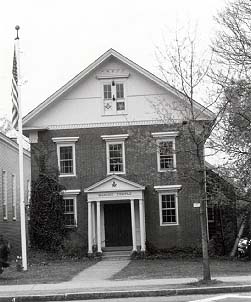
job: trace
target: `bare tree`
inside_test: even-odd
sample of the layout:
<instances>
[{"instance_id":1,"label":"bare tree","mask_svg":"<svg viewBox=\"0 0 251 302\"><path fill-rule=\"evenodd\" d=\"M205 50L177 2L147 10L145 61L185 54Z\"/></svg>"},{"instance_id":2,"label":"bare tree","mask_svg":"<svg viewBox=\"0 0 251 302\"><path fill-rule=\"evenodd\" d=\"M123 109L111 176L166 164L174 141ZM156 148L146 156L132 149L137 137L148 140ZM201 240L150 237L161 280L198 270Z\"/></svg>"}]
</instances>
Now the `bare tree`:
<instances>
[{"instance_id":1,"label":"bare tree","mask_svg":"<svg viewBox=\"0 0 251 302\"><path fill-rule=\"evenodd\" d=\"M207 212L206 189L206 175L204 147L208 138L221 119L225 108L224 106L219 107L217 112L217 104L222 89L215 91L214 97L208 95L208 90L205 89L208 84L210 79L209 75L212 65L212 51L202 51L197 43L196 31L194 30L191 35L189 32L185 35L180 34L180 31L176 31L174 41L169 44L165 42L163 49L157 47L157 57L160 71L167 82L173 85L177 90L184 102L181 107L177 105L177 107L172 109L182 115L182 121L180 126L189 138L193 147L185 150L190 153L194 160L193 167L187 176L191 178L199 184L200 212L201 236L203 260L203 281L210 281L211 277L208 250ZM165 120L170 122L171 117L169 108L165 111L165 103L162 103L160 108L159 104L155 105L159 114ZM194 98L204 99L204 106L199 105ZM210 108L214 108L217 113L213 114ZM206 103L204 98L208 98ZM210 114L210 119L207 118Z\"/></svg>"}]
</instances>

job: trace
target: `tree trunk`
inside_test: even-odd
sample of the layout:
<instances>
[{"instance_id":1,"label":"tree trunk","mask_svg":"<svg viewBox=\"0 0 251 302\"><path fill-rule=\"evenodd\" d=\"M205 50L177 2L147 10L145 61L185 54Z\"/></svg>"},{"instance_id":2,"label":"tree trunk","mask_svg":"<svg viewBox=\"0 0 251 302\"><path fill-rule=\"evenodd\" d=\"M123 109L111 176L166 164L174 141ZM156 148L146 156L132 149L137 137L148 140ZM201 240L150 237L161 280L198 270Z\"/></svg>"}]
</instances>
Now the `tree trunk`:
<instances>
[{"instance_id":1,"label":"tree trunk","mask_svg":"<svg viewBox=\"0 0 251 302\"><path fill-rule=\"evenodd\" d=\"M201 237L202 242L202 246L203 266L203 280L205 281L209 281L211 280L211 276L209 263L208 246L208 234L207 221L206 206L206 202L205 198L201 198L200 213L201 232L202 239Z\"/></svg>"},{"instance_id":2,"label":"tree trunk","mask_svg":"<svg viewBox=\"0 0 251 302\"><path fill-rule=\"evenodd\" d=\"M241 223L237 237L236 237L234 245L230 254L230 257L234 257L236 253L238 246L239 241L242 235L246 224L247 218L245 215Z\"/></svg>"}]
</instances>

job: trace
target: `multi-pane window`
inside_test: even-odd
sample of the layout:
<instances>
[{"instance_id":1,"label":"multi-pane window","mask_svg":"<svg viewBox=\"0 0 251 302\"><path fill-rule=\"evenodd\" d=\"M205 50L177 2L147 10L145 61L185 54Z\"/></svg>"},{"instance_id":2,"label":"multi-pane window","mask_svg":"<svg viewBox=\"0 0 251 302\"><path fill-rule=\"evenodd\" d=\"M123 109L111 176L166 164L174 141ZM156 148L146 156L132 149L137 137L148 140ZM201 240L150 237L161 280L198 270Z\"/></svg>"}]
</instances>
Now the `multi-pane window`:
<instances>
[{"instance_id":1,"label":"multi-pane window","mask_svg":"<svg viewBox=\"0 0 251 302\"><path fill-rule=\"evenodd\" d=\"M73 174L73 147L71 146L60 146L60 174Z\"/></svg>"},{"instance_id":2,"label":"multi-pane window","mask_svg":"<svg viewBox=\"0 0 251 302\"><path fill-rule=\"evenodd\" d=\"M124 97L124 87L123 83L117 83L116 86L116 98L119 99L123 99Z\"/></svg>"},{"instance_id":3,"label":"multi-pane window","mask_svg":"<svg viewBox=\"0 0 251 302\"><path fill-rule=\"evenodd\" d=\"M3 215L3 219L6 220L8 219L8 215L7 202L7 173L4 169L2 172L2 205Z\"/></svg>"},{"instance_id":4,"label":"multi-pane window","mask_svg":"<svg viewBox=\"0 0 251 302\"><path fill-rule=\"evenodd\" d=\"M124 83L115 83L113 80L110 84L107 83L103 85L104 103L104 113L107 114L113 115L114 114L124 113L125 111L125 98Z\"/></svg>"},{"instance_id":5,"label":"multi-pane window","mask_svg":"<svg viewBox=\"0 0 251 302\"><path fill-rule=\"evenodd\" d=\"M53 140L52 141L57 144L57 154L58 162L59 176L76 176L76 172L75 153L75 143L78 141L79 137L55 137L51 139Z\"/></svg>"},{"instance_id":6,"label":"multi-pane window","mask_svg":"<svg viewBox=\"0 0 251 302\"><path fill-rule=\"evenodd\" d=\"M12 174L11 184L12 198L12 216L13 220L16 220L17 216L17 212L16 201L17 198L16 193L16 175Z\"/></svg>"},{"instance_id":7,"label":"multi-pane window","mask_svg":"<svg viewBox=\"0 0 251 302\"><path fill-rule=\"evenodd\" d=\"M112 99L112 88L111 84L104 84L104 98L105 100L110 99L108 100Z\"/></svg>"},{"instance_id":8,"label":"multi-pane window","mask_svg":"<svg viewBox=\"0 0 251 302\"><path fill-rule=\"evenodd\" d=\"M165 225L178 224L177 207L177 194L168 194L164 193L160 195L161 218L161 225Z\"/></svg>"},{"instance_id":9,"label":"multi-pane window","mask_svg":"<svg viewBox=\"0 0 251 302\"><path fill-rule=\"evenodd\" d=\"M75 205L75 198L65 198L64 201L64 211L65 223L66 227L75 227L76 225Z\"/></svg>"},{"instance_id":10,"label":"multi-pane window","mask_svg":"<svg viewBox=\"0 0 251 302\"><path fill-rule=\"evenodd\" d=\"M124 172L124 168L123 151L123 143L109 143L109 172L111 173L122 172L122 173Z\"/></svg>"},{"instance_id":11,"label":"multi-pane window","mask_svg":"<svg viewBox=\"0 0 251 302\"><path fill-rule=\"evenodd\" d=\"M174 157L173 146L173 142L171 141L163 141L159 142L159 153L160 169L162 170L166 169L170 169L174 168Z\"/></svg>"}]
</instances>

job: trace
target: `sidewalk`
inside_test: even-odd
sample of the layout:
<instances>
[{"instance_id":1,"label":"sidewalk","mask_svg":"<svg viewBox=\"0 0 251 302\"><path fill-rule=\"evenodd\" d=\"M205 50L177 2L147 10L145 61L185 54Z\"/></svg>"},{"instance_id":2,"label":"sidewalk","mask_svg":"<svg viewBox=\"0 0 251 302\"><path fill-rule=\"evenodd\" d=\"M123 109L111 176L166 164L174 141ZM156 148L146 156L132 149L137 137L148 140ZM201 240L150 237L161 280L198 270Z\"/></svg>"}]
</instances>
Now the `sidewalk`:
<instances>
[{"instance_id":1,"label":"sidewalk","mask_svg":"<svg viewBox=\"0 0 251 302\"><path fill-rule=\"evenodd\" d=\"M236 292L251 291L251 275L245 276L217 277L217 280L223 282L209 287L198 287L188 284L199 280L195 278L179 278L140 280L108 280L112 275L120 270L130 262L129 260L111 261L107 261L103 260L75 276L71 281L54 284L37 284L15 285L4 285L0 286L0 301L10 301L14 302L23 301L64 301L76 299L90 299L107 298L157 296L193 294L200 294L207 293L207 294Z\"/></svg>"}]
</instances>

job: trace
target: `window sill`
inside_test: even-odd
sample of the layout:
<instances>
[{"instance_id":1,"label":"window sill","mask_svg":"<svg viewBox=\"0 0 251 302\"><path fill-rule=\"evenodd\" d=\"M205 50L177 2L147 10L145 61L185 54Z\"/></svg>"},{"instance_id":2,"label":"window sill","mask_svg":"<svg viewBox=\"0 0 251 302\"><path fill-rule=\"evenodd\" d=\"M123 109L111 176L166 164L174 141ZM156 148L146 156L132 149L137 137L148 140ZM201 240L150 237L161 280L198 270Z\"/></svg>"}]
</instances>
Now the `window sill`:
<instances>
[{"instance_id":1,"label":"window sill","mask_svg":"<svg viewBox=\"0 0 251 302\"><path fill-rule=\"evenodd\" d=\"M67 225L64 227L67 229L76 229L77 227L77 225L71 225L73 226Z\"/></svg>"},{"instance_id":2,"label":"window sill","mask_svg":"<svg viewBox=\"0 0 251 302\"><path fill-rule=\"evenodd\" d=\"M180 224L176 223L161 223L160 226L177 226Z\"/></svg>"},{"instance_id":3,"label":"window sill","mask_svg":"<svg viewBox=\"0 0 251 302\"><path fill-rule=\"evenodd\" d=\"M65 174L67 175L62 174L58 176L63 178L66 177L76 177L76 174Z\"/></svg>"},{"instance_id":4,"label":"window sill","mask_svg":"<svg viewBox=\"0 0 251 302\"><path fill-rule=\"evenodd\" d=\"M107 175L124 175L127 173L123 172L108 172Z\"/></svg>"},{"instance_id":5,"label":"window sill","mask_svg":"<svg viewBox=\"0 0 251 302\"><path fill-rule=\"evenodd\" d=\"M169 168L171 169L159 170L157 171L161 173L166 172L177 172L177 168Z\"/></svg>"}]
</instances>

